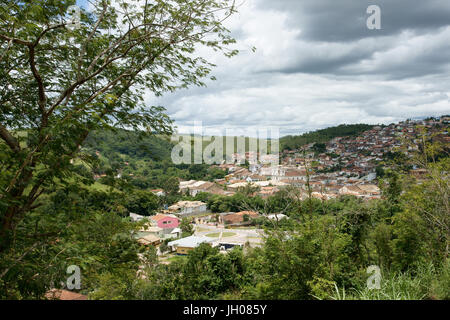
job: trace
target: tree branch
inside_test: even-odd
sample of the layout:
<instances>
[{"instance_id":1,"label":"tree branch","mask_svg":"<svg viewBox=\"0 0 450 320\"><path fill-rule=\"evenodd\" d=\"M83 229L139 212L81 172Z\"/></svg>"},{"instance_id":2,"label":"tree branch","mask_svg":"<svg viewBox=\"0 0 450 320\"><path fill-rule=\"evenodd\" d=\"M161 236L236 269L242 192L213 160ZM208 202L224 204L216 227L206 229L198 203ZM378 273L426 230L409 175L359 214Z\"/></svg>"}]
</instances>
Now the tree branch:
<instances>
[{"instance_id":1,"label":"tree branch","mask_svg":"<svg viewBox=\"0 0 450 320\"><path fill-rule=\"evenodd\" d=\"M0 136L13 151L17 153L21 150L20 145L18 141L4 126L0 124Z\"/></svg>"},{"instance_id":2,"label":"tree branch","mask_svg":"<svg viewBox=\"0 0 450 320\"><path fill-rule=\"evenodd\" d=\"M29 41L26 41L21 39L5 36L7 35L0 34L0 39L7 41L11 41L16 44L20 44L22 45L29 46L33 45L33 43Z\"/></svg>"},{"instance_id":3,"label":"tree branch","mask_svg":"<svg viewBox=\"0 0 450 320\"><path fill-rule=\"evenodd\" d=\"M36 66L35 57L35 47L34 45L29 47L29 53L30 57L29 61L32 73L38 85L39 97L39 102L38 100L39 107L42 117L42 121L45 127L46 119L46 113L45 106L47 99L45 92L45 90L42 78L39 73Z\"/></svg>"}]
</instances>

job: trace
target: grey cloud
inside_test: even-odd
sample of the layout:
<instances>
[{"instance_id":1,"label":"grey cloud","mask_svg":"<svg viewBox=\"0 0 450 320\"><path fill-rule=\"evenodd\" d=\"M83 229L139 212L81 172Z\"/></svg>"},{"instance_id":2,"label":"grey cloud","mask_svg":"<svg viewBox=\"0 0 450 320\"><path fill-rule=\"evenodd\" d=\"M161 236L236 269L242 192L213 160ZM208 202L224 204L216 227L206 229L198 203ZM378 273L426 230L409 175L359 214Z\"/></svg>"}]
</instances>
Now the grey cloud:
<instances>
[{"instance_id":1,"label":"grey cloud","mask_svg":"<svg viewBox=\"0 0 450 320\"><path fill-rule=\"evenodd\" d=\"M238 46L245 49L254 45L258 48L256 54L243 49L242 54L230 60L208 55L218 66L213 72L218 80L213 82L207 81L208 88L190 88L156 99L149 94L146 100L151 104L160 104L166 106L169 114L180 127L188 126L191 121L202 121L205 127L243 129L251 127L279 126L282 134L295 134L345 123L391 123L407 118L441 115L450 112L450 1L363 0L246 0L248 7L243 9L240 19L234 23L232 30L238 41ZM382 10L382 31L367 31L365 10L369 4L379 4Z\"/></svg>"},{"instance_id":2,"label":"grey cloud","mask_svg":"<svg viewBox=\"0 0 450 320\"><path fill-rule=\"evenodd\" d=\"M331 42L342 41L352 41L368 37L386 36L400 33L405 30L414 30L418 32L425 32L434 30L438 28L450 25L450 2L446 0L358 0L283 0L279 1L267 0L259 0L259 5L263 8L279 10L289 13L291 25L300 28L302 32L301 37L310 41L327 41ZM382 30L367 30L366 25L367 15L366 10L369 5L377 5L381 8L382 18Z\"/></svg>"},{"instance_id":3,"label":"grey cloud","mask_svg":"<svg viewBox=\"0 0 450 320\"><path fill-rule=\"evenodd\" d=\"M383 76L387 79L400 79L448 72L450 40L450 1L444 0L415 1L407 0L365 0L361 1L347 0L304 0L300 1L292 0L275 1L259 0L258 4L261 8L275 10L288 14L288 27L300 31L298 37L292 41L291 47L287 54L290 59L284 65L262 69L263 72L299 73L345 75L359 75L363 74ZM366 8L372 4L380 5L382 12L382 30L369 30L366 26ZM396 55L402 59L391 59L390 51L404 45L409 46L409 53L400 52ZM415 46L409 45L407 41L427 37L426 41ZM387 61L380 64L380 56ZM445 35L437 38L438 33Z\"/></svg>"}]
</instances>

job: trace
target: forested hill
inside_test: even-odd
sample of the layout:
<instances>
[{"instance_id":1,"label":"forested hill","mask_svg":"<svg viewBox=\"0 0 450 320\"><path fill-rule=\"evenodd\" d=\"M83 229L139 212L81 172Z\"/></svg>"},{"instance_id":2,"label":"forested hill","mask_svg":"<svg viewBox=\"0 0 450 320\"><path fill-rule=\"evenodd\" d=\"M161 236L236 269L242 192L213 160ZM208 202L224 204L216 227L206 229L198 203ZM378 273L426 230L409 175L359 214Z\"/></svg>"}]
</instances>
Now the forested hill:
<instances>
[{"instance_id":1,"label":"forested hill","mask_svg":"<svg viewBox=\"0 0 450 320\"><path fill-rule=\"evenodd\" d=\"M365 131L372 129L375 126L366 124L352 124L350 125L345 124L337 126L306 133L298 136L293 136L291 135L283 137L280 140L281 150L293 150L298 148L304 145L315 142L318 143L324 143L336 137L355 136L360 134Z\"/></svg>"},{"instance_id":2,"label":"forested hill","mask_svg":"<svg viewBox=\"0 0 450 320\"><path fill-rule=\"evenodd\" d=\"M142 133L132 131L120 130L114 132L108 131L98 131L91 134L83 146L93 152L98 151L107 159L112 160L120 155L125 155L135 159L151 159L155 161L160 161L170 159L173 144L170 142L168 137L156 136L142 136ZM357 124L345 125L346 124L306 133L298 136L286 136L280 139L281 150L287 149L292 150L313 142L323 143L340 136L356 136L367 130L370 130L374 126L365 124Z\"/></svg>"},{"instance_id":3,"label":"forested hill","mask_svg":"<svg viewBox=\"0 0 450 320\"><path fill-rule=\"evenodd\" d=\"M172 147L173 146L169 140L169 138L165 138L161 136L149 135L143 135L139 132L122 130L116 130L115 132L107 131L98 131L90 135L83 146L93 151L98 151L105 157L111 160L118 156L119 154L128 156L137 160L140 159L151 159L156 161L160 161L170 159Z\"/></svg>"}]
</instances>

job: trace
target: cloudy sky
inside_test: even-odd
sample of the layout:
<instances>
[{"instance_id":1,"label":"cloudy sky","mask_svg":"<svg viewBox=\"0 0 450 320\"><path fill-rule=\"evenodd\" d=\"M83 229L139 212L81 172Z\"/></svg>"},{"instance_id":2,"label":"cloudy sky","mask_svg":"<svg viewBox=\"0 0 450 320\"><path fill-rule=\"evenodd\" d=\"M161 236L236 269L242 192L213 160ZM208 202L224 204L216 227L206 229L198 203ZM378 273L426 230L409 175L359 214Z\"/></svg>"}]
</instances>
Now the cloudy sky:
<instances>
[{"instance_id":1,"label":"cloudy sky","mask_svg":"<svg viewBox=\"0 0 450 320\"><path fill-rule=\"evenodd\" d=\"M147 98L148 103L164 105L182 132L191 121L202 121L204 126L211 128L229 128L240 129L273 126L279 126L282 134L295 134L345 123L355 123L388 124L406 119L441 115L450 113L450 1L444 0L239 0L239 12L226 23L236 37L241 54L231 59L213 55L208 57L219 66L214 71L217 81L208 82L208 88L191 88L155 100L150 93ZM368 5L378 5L381 9L381 30L369 30L365 23L369 16L366 12ZM256 53L251 50L252 46L257 48Z\"/></svg>"}]
</instances>

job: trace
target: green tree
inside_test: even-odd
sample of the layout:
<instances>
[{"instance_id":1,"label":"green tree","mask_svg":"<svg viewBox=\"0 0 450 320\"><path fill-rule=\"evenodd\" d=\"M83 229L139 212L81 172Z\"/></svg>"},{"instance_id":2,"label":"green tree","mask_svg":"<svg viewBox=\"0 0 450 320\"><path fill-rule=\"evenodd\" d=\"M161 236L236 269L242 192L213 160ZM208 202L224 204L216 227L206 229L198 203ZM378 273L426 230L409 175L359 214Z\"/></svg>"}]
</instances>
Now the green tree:
<instances>
[{"instance_id":1,"label":"green tree","mask_svg":"<svg viewBox=\"0 0 450 320\"><path fill-rule=\"evenodd\" d=\"M179 180L177 177L173 176L171 177L165 177L161 180L160 185L166 194L167 195L175 195L179 193Z\"/></svg>"},{"instance_id":2,"label":"green tree","mask_svg":"<svg viewBox=\"0 0 450 320\"><path fill-rule=\"evenodd\" d=\"M56 179L64 181L72 175L73 167L70 160L79 155L79 148L92 130L125 127L139 129L146 128L148 132L171 133L171 122L162 107L145 105L143 90L149 90L156 95L193 85L204 85L203 79L209 75L213 65L198 54L198 48L205 47L223 51L226 56L234 56L237 52L226 48L234 42L222 22L234 12L234 2L226 0L158 0L153 2L96 0L92 1L92 13L81 9L80 27L68 31L68 8L75 0L50 1L32 0L25 1L9 0L0 2L0 139L1 169L0 180L0 250L5 250L10 244L13 231L19 222L36 207L39 197L50 189Z\"/></svg>"},{"instance_id":3,"label":"green tree","mask_svg":"<svg viewBox=\"0 0 450 320\"><path fill-rule=\"evenodd\" d=\"M69 265L76 265L80 267L82 278L82 293L87 293L98 287L100 276L105 273L113 274L118 277L125 272L130 272L136 274L139 264L138 254L141 248L132 235L136 224L122 217L122 210L119 204L120 194L96 191L75 184L62 188L48 197L43 205L24 217L15 231L15 240L10 250L2 253L0 261L0 299L42 299L44 294L48 289L61 287L60 283L66 281L67 277L66 270Z\"/></svg>"},{"instance_id":4,"label":"green tree","mask_svg":"<svg viewBox=\"0 0 450 320\"><path fill-rule=\"evenodd\" d=\"M180 224L180 229L182 230L183 234L183 236L188 236L192 235L193 231L193 227L189 219L185 218L183 218Z\"/></svg>"},{"instance_id":5,"label":"green tree","mask_svg":"<svg viewBox=\"0 0 450 320\"><path fill-rule=\"evenodd\" d=\"M149 191L135 190L126 195L125 206L130 212L135 213L142 215L148 216L154 214L155 210L159 209L159 201L158 197Z\"/></svg>"}]
</instances>

